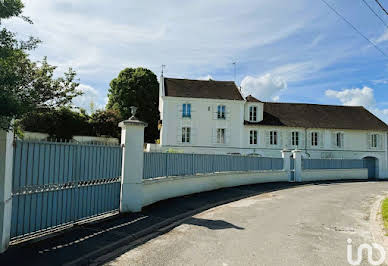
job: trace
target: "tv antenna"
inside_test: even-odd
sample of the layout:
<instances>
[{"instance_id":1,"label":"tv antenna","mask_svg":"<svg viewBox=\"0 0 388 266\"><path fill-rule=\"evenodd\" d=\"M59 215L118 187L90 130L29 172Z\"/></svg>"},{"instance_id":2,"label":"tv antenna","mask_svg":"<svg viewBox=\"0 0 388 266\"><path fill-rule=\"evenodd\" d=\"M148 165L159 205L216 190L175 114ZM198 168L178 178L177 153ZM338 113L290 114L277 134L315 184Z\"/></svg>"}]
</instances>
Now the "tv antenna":
<instances>
[{"instance_id":1,"label":"tv antenna","mask_svg":"<svg viewBox=\"0 0 388 266\"><path fill-rule=\"evenodd\" d=\"M166 66L167 65L162 64L161 67L161 76L163 76L164 70Z\"/></svg>"}]
</instances>

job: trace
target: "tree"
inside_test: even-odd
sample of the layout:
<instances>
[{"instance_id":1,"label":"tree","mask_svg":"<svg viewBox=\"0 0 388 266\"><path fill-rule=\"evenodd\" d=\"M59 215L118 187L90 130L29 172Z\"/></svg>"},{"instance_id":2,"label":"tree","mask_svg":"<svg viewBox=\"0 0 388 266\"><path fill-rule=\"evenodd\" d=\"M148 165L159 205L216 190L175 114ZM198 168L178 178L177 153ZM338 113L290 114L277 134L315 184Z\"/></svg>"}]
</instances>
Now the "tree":
<instances>
[{"instance_id":1,"label":"tree","mask_svg":"<svg viewBox=\"0 0 388 266\"><path fill-rule=\"evenodd\" d=\"M31 37L26 41L20 41L16 39L16 34L2 27L0 31L0 129L11 129L11 120L20 118L25 114L40 109L40 110L56 108L69 105L73 98L81 94L77 87L79 85L75 80L76 73L71 69L61 77L57 78L53 78L55 67L48 64L46 58L37 63L31 61L28 57L28 51L35 49L40 42L38 39ZM1 20L13 17L19 17L31 24L32 23L30 19L21 15L24 6L20 0L4 0L0 2L0 27L1 25Z\"/></svg>"},{"instance_id":2,"label":"tree","mask_svg":"<svg viewBox=\"0 0 388 266\"><path fill-rule=\"evenodd\" d=\"M81 110L81 112L74 111L67 107L63 107L61 108L34 112L26 114L18 123L21 128L26 131L48 133L50 138L70 140L75 135L93 135L93 129L89 121L90 117L85 112Z\"/></svg>"},{"instance_id":3,"label":"tree","mask_svg":"<svg viewBox=\"0 0 388 266\"><path fill-rule=\"evenodd\" d=\"M109 136L118 138L120 135L121 130L118 126L119 122L120 122L124 119L120 116L120 114L118 110L109 109L107 110L98 110L94 113L91 116L89 122L90 123L92 128L93 128L93 133L97 136Z\"/></svg>"},{"instance_id":4,"label":"tree","mask_svg":"<svg viewBox=\"0 0 388 266\"><path fill-rule=\"evenodd\" d=\"M127 119L131 116L130 107L134 106L138 107L136 114L137 118L148 123L148 126L145 130L145 142L154 142L159 136L158 127L159 113L158 109L159 93L159 84L156 76L150 69L140 68L126 68L119 73L118 77L113 79L110 83L110 87L108 95L109 101L108 99L107 109L111 109L118 110L123 118Z\"/></svg>"}]
</instances>

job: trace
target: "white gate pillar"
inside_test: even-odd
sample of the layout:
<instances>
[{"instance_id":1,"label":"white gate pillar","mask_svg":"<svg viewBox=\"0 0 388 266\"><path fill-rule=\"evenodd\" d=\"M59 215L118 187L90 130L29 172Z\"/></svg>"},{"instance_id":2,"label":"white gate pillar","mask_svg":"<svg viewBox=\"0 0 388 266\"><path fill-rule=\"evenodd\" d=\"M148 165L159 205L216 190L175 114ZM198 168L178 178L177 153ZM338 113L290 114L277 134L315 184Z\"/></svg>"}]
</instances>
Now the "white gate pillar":
<instances>
[{"instance_id":1,"label":"white gate pillar","mask_svg":"<svg viewBox=\"0 0 388 266\"><path fill-rule=\"evenodd\" d=\"M0 129L0 253L4 252L8 247L10 239L11 224L12 210L12 182L13 160L13 141L14 137L12 132L7 132Z\"/></svg>"},{"instance_id":2,"label":"white gate pillar","mask_svg":"<svg viewBox=\"0 0 388 266\"><path fill-rule=\"evenodd\" d=\"M144 135L144 129L147 125L147 123L140 121L135 117L136 109L135 107L131 107L132 117L127 120L120 122L118 126L122 128L121 143L123 148L122 167L121 193L120 202L120 212L137 212L141 211L143 200L143 186L142 181L143 177Z\"/></svg>"},{"instance_id":3,"label":"white gate pillar","mask_svg":"<svg viewBox=\"0 0 388 266\"><path fill-rule=\"evenodd\" d=\"M280 152L282 153L283 163L283 170L288 172L288 176L290 182L291 180L291 171L290 167L291 167L290 161L291 151L286 149L284 149Z\"/></svg>"},{"instance_id":4,"label":"white gate pillar","mask_svg":"<svg viewBox=\"0 0 388 266\"><path fill-rule=\"evenodd\" d=\"M296 150L298 149L292 151L292 152L294 160L294 177L296 182L301 182L302 180L302 175L301 177L302 171L302 163L301 161L302 157L301 150Z\"/></svg>"}]
</instances>

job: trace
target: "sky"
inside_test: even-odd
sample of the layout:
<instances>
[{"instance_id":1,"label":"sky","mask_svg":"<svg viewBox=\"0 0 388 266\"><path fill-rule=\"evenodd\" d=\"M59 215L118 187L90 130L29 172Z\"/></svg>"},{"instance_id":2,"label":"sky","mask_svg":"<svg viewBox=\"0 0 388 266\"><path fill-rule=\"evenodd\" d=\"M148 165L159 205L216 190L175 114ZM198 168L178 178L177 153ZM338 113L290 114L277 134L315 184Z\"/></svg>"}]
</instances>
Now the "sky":
<instances>
[{"instance_id":1,"label":"sky","mask_svg":"<svg viewBox=\"0 0 388 266\"><path fill-rule=\"evenodd\" d=\"M40 60L47 55L49 63L58 66L58 75L71 67L77 72L84 95L74 100L76 105L90 110L91 101L97 109L105 107L110 82L125 67L147 67L160 77L161 65L166 65L165 76L179 78L225 80L234 80L242 89L244 95L250 94L263 101L295 102L346 105L362 105L388 123L388 56L383 55L370 43L361 36L320 0L275 1L271 0L239 1L216 0L158 1L42 0L25 0L24 15L29 16L35 24L30 25L17 18L5 21L6 27L17 32L20 40L32 35L41 38L42 44L30 54L33 60ZM372 13L362 0L325 0L377 46L388 55L388 17L373 0L365 0L384 22ZM379 1L388 9L388 0Z\"/></svg>"}]
</instances>

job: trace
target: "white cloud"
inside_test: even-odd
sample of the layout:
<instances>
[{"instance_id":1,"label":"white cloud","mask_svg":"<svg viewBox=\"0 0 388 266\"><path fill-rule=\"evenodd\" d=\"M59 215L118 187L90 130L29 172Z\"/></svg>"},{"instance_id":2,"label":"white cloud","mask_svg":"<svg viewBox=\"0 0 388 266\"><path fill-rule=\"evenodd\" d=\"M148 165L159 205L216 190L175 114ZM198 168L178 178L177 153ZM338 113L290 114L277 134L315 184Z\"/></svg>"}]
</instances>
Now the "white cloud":
<instances>
[{"instance_id":1,"label":"white cloud","mask_svg":"<svg viewBox=\"0 0 388 266\"><path fill-rule=\"evenodd\" d=\"M380 43L383 42L388 41L388 28L382 35L375 40L376 43Z\"/></svg>"},{"instance_id":2,"label":"white cloud","mask_svg":"<svg viewBox=\"0 0 388 266\"><path fill-rule=\"evenodd\" d=\"M365 86L362 89L358 88L349 89L345 89L341 91L331 90L326 90L325 95L329 97L333 97L338 99L343 105L354 106L361 106L370 107L374 106L376 102L374 96L373 89Z\"/></svg>"},{"instance_id":3,"label":"white cloud","mask_svg":"<svg viewBox=\"0 0 388 266\"><path fill-rule=\"evenodd\" d=\"M241 81L242 90L245 96L250 94L260 100L272 100L279 101L279 92L287 88L287 84L284 80L269 73L258 77L247 76Z\"/></svg>"},{"instance_id":4,"label":"white cloud","mask_svg":"<svg viewBox=\"0 0 388 266\"><path fill-rule=\"evenodd\" d=\"M345 89L341 91L331 90L326 90L325 95L331 97L338 99L343 105L352 106L362 106L366 108L380 118L386 122L388 122L388 109L381 109L377 107L373 89L369 87L364 86L362 89L358 88L349 89Z\"/></svg>"},{"instance_id":5,"label":"white cloud","mask_svg":"<svg viewBox=\"0 0 388 266\"><path fill-rule=\"evenodd\" d=\"M80 84L78 88L79 89L84 93L84 94L73 99L73 106L85 109L89 113L98 109L104 109L107 102L107 97L102 96L97 89L96 89L89 85L84 84Z\"/></svg>"}]
</instances>

